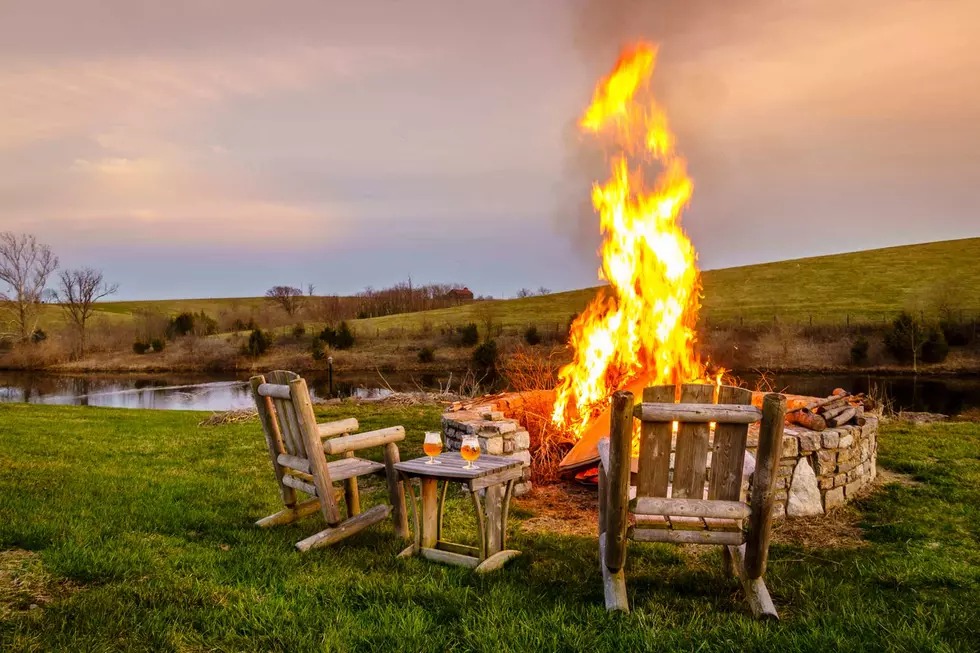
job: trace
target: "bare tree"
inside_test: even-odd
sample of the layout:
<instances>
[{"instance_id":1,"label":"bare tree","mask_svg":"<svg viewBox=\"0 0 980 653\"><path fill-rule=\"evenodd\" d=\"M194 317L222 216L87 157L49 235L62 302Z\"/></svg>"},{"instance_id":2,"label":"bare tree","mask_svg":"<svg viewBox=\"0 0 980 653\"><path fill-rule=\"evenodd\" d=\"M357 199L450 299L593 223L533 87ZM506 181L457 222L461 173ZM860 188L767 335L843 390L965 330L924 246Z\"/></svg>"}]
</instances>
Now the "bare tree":
<instances>
[{"instance_id":1,"label":"bare tree","mask_svg":"<svg viewBox=\"0 0 980 653\"><path fill-rule=\"evenodd\" d=\"M516 295L517 298L525 298L529 297L533 295L532 291L526 288L521 288Z\"/></svg>"},{"instance_id":2,"label":"bare tree","mask_svg":"<svg viewBox=\"0 0 980 653\"><path fill-rule=\"evenodd\" d=\"M313 297L315 292L315 285L311 283L307 283L306 286L306 293L308 297Z\"/></svg>"},{"instance_id":3,"label":"bare tree","mask_svg":"<svg viewBox=\"0 0 980 653\"><path fill-rule=\"evenodd\" d=\"M548 288L543 286L541 286L536 290L537 295L542 296L548 295L551 294L551 289Z\"/></svg>"},{"instance_id":4,"label":"bare tree","mask_svg":"<svg viewBox=\"0 0 980 653\"><path fill-rule=\"evenodd\" d=\"M288 286L274 286L265 293L265 297L271 302L279 306L291 318L297 313L301 306L303 298L303 293L299 288Z\"/></svg>"},{"instance_id":5,"label":"bare tree","mask_svg":"<svg viewBox=\"0 0 980 653\"><path fill-rule=\"evenodd\" d=\"M64 270L59 273L59 288L56 294L57 299L68 320L78 332L79 338L79 355L84 355L86 344L86 329L87 323L93 312L95 302L117 292L118 284L105 284L103 271L92 268L81 268Z\"/></svg>"},{"instance_id":6,"label":"bare tree","mask_svg":"<svg viewBox=\"0 0 980 653\"><path fill-rule=\"evenodd\" d=\"M42 305L46 298L45 294L48 278L58 266L58 259L47 245L39 243L34 236L27 234L15 234L11 232L2 232L0 236L0 281L8 286L8 291L0 294L0 300L12 318L7 321L13 323L22 341L31 337L36 331Z\"/></svg>"}]
</instances>

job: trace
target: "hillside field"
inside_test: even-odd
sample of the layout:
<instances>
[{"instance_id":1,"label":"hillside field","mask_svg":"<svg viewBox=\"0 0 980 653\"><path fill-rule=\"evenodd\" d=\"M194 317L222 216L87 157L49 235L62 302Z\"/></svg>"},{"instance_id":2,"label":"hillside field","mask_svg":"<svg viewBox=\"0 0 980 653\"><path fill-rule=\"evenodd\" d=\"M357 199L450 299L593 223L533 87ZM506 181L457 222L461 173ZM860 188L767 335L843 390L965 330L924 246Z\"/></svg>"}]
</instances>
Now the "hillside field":
<instances>
[{"instance_id":1,"label":"hillside field","mask_svg":"<svg viewBox=\"0 0 980 653\"><path fill-rule=\"evenodd\" d=\"M781 323L805 323L838 324L882 321L905 309L935 315L942 300L966 314L977 315L980 309L980 238L974 238L872 250L705 271L703 275L703 303L701 318L711 323L772 323L774 318ZM588 288L544 296L476 303L463 306L404 315L395 315L356 321L356 326L383 331L397 327L415 331L427 322L433 327L477 321L492 307L494 323L507 327L535 324L547 326L566 325L571 316L583 310L599 288Z\"/></svg>"},{"instance_id":2,"label":"hillside field","mask_svg":"<svg viewBox=\"0 0 980 653\"><path fill-rule=\"evenodd\" d=\"M705 271L703 275L703 297L702 320L711 323L797 323L836 324L885 321L904 308L935 315L941 302L974 317L980 312L980 237L895 247ZM495 325L519 328L533 323L547 329L566 328L571 317L582 310L600 288L594 287L543 296L473 303L456 307L353 321L354 328L383 333L397 328L409 331L482 321L489 312ZM271 308L262 297L101 302L97 314L115 322L131 320L136 312L147 309L170 315L185 311L204 311L214 317L223 311L257 312ZM43 327L55 327L62 317L57 307L47 307Z\"/></svg>"}]
</instances>

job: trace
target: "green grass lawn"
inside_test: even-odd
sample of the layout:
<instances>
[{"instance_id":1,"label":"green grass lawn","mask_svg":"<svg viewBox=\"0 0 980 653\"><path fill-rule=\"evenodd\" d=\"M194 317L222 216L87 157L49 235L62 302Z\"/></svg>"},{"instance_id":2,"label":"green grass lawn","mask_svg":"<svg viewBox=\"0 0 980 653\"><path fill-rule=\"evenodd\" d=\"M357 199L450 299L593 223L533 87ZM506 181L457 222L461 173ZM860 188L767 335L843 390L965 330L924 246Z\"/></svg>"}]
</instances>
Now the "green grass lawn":
<instances>
[{"instance_id":1,"label":"green grass lawn","mask_svg":"<svg viewBox=\"0 0 980 653\"><path fill-rule=\"evenodd\" d=\"M786 539L771 550L768 584L784 620L768 626L751 619L735 578L721 577L719 552L694 553L669 545L633 545L626 572L633 611L628 617L604 612L595 538L521 532L520 523L533 515L533 505L514 502L510 544L525 554L488 578L418 559L394 559L402 546L387 523L353 537L336 547L300 555L292 543L324 527L317 516L272 531L253 528L252 521L279 508L258 423L201 428L202 414L0 404L0 651L110 650L195 651L479 650L484 651L658 650L739 651L951 651L980 650L980 433L977 424L945 424L919 428L888 426L881 433L880 465L910 475L906 482L886 485L856 506L862 540L850 547L814 548ZM422 430L438 425L438 409L414 407L387 409L361 406L320 410L321 419L354 414L366 429L401 422L409 430L402 457L418 455ZM457 495L450 503L447 530L462 541L473 531L465 500ZM361 496L366 506L385 495L378 482Z\"/></svg>"}]
</instances>

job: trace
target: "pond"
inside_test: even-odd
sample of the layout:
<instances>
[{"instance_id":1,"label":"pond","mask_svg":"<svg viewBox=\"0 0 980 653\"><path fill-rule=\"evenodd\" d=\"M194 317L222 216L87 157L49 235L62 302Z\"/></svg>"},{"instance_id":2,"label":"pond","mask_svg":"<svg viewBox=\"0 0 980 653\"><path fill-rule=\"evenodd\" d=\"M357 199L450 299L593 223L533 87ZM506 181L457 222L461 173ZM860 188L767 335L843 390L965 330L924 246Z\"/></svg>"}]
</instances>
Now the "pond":
<instances>
[{"instance_id":1,"label":"pond","mask_svg":"<svg viewBox=\"0 0 980 653\"><path fill-rule=\"evenodd\" d=\"M221 411L253 407L253 402L247 380L232 373L224 375L180 374L103 374L63 375L43 373L0 372L0 403L28 403L173 410L202 410ZM368 399L384 398L394 390L402 391L436 387L438 382L427 378L419 380L386 375L384 382L376 375L334 376L334 396ZM326 398L330 396L329 382L326 375L306 376L313 398ZM381 387L385 382L391 387Z\"/></svg>"},{"instance_id":2,"label":"pond","mask_svg":"<svg viewBox=\"0 0 980 653\"><path fill-rule=\"evenodd\" d=\"M19 402L133 408L219 411L251 407L252 403L246 378L234 375L191 375L169 374L136 375L116 374L59 375L42 373L0 372L0 402ZM958 377L935 377L807 374L767 376L773 389L814 396L827 396L838 386L854 392L873 392L891 402L895 410L938 412L953 415L972 409L980 409L980 376ZM384 381L375 373L337 375L334 385L334 396L353 396L368 399L384 397L392 391L435 389L449 377L386 375ZM327 377L323 375L309 375L307 379L314 397L323 398L330 396ZM751 387L758 381L754 375L742 375L742 380Z\"/></svg>"}]
</instances>

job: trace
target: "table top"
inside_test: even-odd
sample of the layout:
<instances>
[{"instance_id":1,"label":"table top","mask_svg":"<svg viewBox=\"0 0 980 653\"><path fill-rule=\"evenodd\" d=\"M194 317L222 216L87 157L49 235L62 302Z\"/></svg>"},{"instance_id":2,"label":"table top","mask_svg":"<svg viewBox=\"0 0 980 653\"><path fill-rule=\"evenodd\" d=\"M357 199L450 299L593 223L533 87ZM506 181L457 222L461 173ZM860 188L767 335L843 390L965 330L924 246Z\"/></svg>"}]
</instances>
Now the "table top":
<instances>
[{"instance_id":1,"label":"table top","mask_svg":"<svg viewBox=\"0 0 980 653\"><path fill-rule=\"evenodd\" d=\"M458 452L445 452L435 458L441 463L437 465L425 464L430 459L426 456L394 464L395 469L407 475L415 477L424 477L453 480L472 480L514 468L519 468L523 465L521 460L501 456L483 455L473 463L476 469L463 469L466 462Z\"/></svg>"}]
</instances>

